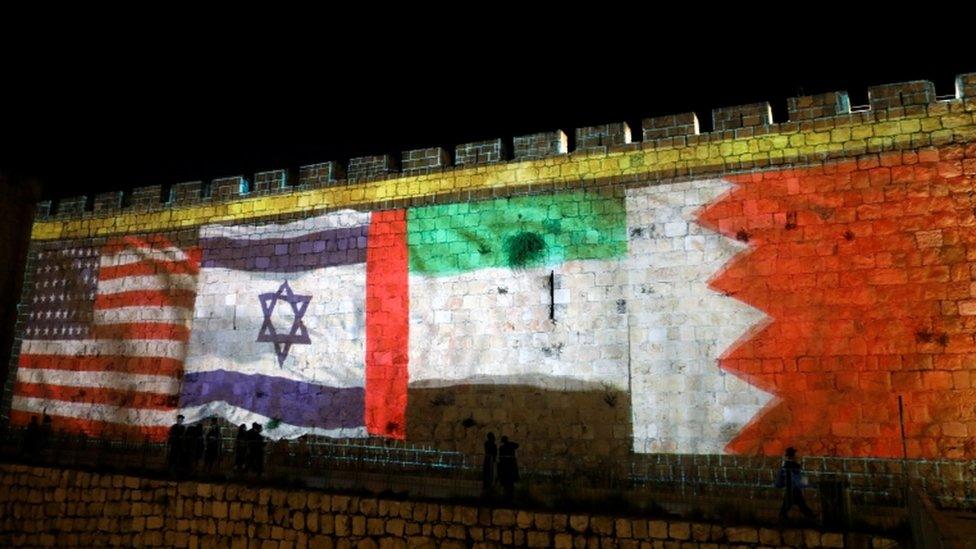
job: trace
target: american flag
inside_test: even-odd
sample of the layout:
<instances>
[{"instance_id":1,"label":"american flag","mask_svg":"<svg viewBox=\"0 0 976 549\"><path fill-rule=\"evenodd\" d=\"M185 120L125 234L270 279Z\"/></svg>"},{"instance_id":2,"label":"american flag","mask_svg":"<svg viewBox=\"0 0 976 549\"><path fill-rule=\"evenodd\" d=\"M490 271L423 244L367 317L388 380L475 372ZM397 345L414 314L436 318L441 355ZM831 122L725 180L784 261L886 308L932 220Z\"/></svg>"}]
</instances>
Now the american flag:
<instances>
[{"instance_id":1,"label":"american flag","mask_svg":"<svg viewBox=\"0 0 976 549\"><path fill-rule=\"evenodd\" d=\"M11 408L11 424L27 424L31 416L45 412L52 417L54 428L97 436L138 436L162 441L174 419L193 309L200 258L197 248L182 249L160 234L146 237L127 236L108 240L102 247L77 242L38 253Z\"/></svg>"}]
</instances>

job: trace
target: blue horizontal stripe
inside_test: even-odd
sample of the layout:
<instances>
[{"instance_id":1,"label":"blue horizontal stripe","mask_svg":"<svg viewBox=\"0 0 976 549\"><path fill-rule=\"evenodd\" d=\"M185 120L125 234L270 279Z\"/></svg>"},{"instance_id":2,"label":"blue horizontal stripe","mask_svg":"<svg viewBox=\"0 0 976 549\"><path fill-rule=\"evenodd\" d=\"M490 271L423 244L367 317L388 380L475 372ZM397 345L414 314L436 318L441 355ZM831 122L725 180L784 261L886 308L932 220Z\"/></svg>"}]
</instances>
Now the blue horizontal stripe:
<instances>
[{"instance_id":1,"label":"blue horizontal stripe","mask_svg":"<svg viewBox=\"0 0 976 549\"><path fill-rule=\"evenodd\" d=\"M364 422L365 391L363 387L338 388L259 374L245 374L223 370L189 373L184 376L180 403L181 407L190 407L220 401L296 426L329 429L362 427Z\"/></svg>"}]
</instances>

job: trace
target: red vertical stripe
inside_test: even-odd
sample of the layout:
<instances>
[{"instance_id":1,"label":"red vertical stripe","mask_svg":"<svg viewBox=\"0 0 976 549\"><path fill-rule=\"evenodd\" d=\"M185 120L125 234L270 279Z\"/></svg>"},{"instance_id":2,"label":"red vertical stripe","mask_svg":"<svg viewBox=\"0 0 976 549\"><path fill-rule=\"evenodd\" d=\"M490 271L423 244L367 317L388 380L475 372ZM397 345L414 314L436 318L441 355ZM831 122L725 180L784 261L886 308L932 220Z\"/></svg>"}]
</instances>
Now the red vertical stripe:
<instances>
[{"instance_id":1,"label":"red vertical stripe","mask_svg":"<svg viewBox=\"0 0 976 549\"><path fill-rule=\"evenodd\" d=\"M368 235L366 271L367 275L366 298L366 371L365 414L367 431L371 434L403 439L405 434L407 396L409 335L408 328L409 297L406 228L406 210L372 212Z\"/></svg>"}]
</instances>

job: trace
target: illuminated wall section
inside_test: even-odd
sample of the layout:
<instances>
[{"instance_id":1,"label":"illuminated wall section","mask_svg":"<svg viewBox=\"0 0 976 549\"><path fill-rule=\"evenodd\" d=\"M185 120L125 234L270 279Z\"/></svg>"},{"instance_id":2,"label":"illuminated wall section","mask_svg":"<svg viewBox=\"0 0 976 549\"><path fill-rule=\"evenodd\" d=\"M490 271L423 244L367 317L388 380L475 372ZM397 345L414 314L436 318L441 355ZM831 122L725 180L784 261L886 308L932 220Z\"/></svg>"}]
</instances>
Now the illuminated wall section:
<instances>
[{"instance_id":1,"label":"illuminated wall section","mask_svg":"<svg viewBox=\"0 0 976 549\"><path fill-rule=\"evenodd\" d=\"M788 445L811 455L975 459L976 450L976 150L972 100L958 99L889 120L843 118L831 129L796 128L750 136L582 153L226 200L198 200L163 208L42 218L35 225L9 402L10 422L19 426L46 409L58 427L103 436L135 435L161 439L178 412L194 421L216 415L234 424L260 422L270 438L382 436L476 453L487 431L510 435L538 465L549 459L610 460L636 453L777 455Z\"/></svg>"},{"instance_id":2,"label":"illuminated wall section","mask_svg":"<svg viewBox=\"0 0 976 549\"><path fill-rule=\"evenodd\" d=\"M748 245L700 225L697 215L702 208L727 194L734 185L721 178L627 189L629 250L624 287L629 303L629 345L634 407L634 450L640 452L722 453L728 443L768 403L769 395L717 367L721 355L765 318L762 312L730 296L709 287L709 281Z\"/></svg>"},{"instance_id":3,"label":"illuminated wall section","mask_svg":"<svg viewBox=\"0 0 976 549\"><path fill-rule=\"evenodd\" d=\"M710 286L768 313L772 321L721 357L719 367L776 396L776 400L728 445L729 452L774 454L791 444L813 454L899 457L902 453L897 396L903 398L907 451L912 456L972 458L976 452L976 378L976 187L973 180L973 159L963 162L960 149L883 156L880 162L843 162L815 168L767 172L734 177L738 189L700 212L700 222L729 236L748 241L750 251L735 258Z\"/></svg>"},{"instance_id":4,"label":"illuminated wall section","mask_svg":"<svg viewBox=\"0 0 976 549\"><path fill-rule=\"evenodd\" d=\"M559 456L574 449L592 455L625 455L629 449L630 417L627 348L627 319L620 265L627 252L625 202L619 192L571 192L413 209L407 213L410 248L410 430L466 451L476 448L489 428L525 443L527 452Z\"/></svg>"}]
</instances>

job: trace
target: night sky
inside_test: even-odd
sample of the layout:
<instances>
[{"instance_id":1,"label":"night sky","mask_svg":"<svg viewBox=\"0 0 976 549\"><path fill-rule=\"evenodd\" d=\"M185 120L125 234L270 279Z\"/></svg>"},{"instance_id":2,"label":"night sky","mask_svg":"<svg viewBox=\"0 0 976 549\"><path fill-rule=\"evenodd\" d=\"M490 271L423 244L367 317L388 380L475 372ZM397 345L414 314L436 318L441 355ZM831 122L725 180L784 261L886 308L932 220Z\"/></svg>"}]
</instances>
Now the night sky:
<instances>
[{"instance_id":1,"label":"night sky","mask_svg":"<svg viewBox=\"0 0 976 549\"><path fill-rule=\"evenodd\" d=\"M776 121L786 120L786 97L848 89L853 105L867 104L867 86L916 79L932 80L940 97L953 94L956 74L976 71L976 57L945 52L912 60L891 55L832 57L778 58L768 64L677 60L658 55L575 59L569 54L560 61L520 61L505 55L476 57L409 54L374 59L330 57L315 60L266 57L225 59L215 54L183 64L189 53L139 62L103 65L89 57L65 60L55 66L25 63L14 68L19 78L4 85L5 98L0 169L14 180L35 178L43 182L46 198L218 177L282 168L295 169L305 164L433 146L452 148L458 143L561 129L570 134L575 127L627 120L637 138L642 117L696 111L704 131L710 128L710 108L770 100Z\"/></svg>"}]
</instances>

